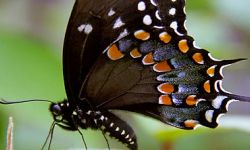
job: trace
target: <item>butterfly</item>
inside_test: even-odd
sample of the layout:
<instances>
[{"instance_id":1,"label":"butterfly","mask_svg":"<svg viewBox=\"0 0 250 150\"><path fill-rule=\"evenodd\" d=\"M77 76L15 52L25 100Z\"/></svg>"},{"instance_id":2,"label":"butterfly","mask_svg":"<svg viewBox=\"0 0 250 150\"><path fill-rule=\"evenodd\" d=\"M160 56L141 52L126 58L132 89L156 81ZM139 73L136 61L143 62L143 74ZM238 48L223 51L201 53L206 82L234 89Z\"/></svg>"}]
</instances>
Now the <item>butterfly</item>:
<instances>
[{"instance_id":1,"label":"butterfly","mask_svg":"<svg viewBox=\"0 0 250 150\"><path fill-rule=\"evenodd\" d=\"M136 134L131 126L125 121L110 110L125 110L141 114L155 119L172 126L183 129L193 129L199 125L214 128L218 126L217 118L228 111L227 105L233 100L246 101L250 102L250 98L229 93L222 89L222 81L223 77L222 72L223 67L244 59L224 60L215 60L207 50L197 47L193 38L187 34L185 26L186 19L185 4L185 0L97 0L93 1L85 0L76 0L68 25L65 37L63 52L63 72L67 99L57 103L51 102L50 108L54 121L51 130L51 137L55 125L59 126L67 130L80 132L80 129L85 129L89 128L101 130L103 133L115 138L126 145L129 149L134 150L138 149ZM8 102L2 101L0 103L7 104Z\"/></svg>"}]
</instances>

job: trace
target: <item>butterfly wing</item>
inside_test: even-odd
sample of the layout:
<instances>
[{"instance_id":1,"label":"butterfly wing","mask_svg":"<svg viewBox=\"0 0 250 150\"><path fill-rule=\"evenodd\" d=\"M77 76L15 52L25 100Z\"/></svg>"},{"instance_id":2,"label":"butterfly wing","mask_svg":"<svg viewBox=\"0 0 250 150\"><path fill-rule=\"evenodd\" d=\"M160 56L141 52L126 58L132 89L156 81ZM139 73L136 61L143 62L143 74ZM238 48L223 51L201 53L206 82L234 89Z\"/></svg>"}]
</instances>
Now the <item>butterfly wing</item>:
<instances>
[{"instance_id":1,"label":"butterfly wing","mask_svg":"<svg viewBox=\"0 0 250 150\"><path fill-rule=\"evenodd\" d=\"M90 69L103 50L105 49L113 43L127 36L137 29L138 29L142 26L150 29L165 28L169 28L171 23L170 20L174 21L173 25L179 25L179 27L173 26L177 32L185 34L186 32L183 25L185 18L183 9L178 9L178 17L172 16L172 19L166 19L165 7L159 8L154 0L142 1L133 0L124 2L123 0L99 0L95 1L77 0L74 6L69 22L65 38L63 54L63 64L65 84L67 95L72 102L78 99L81 92L82 86ZM180 6L184 6L184 1L178 1L175 3L167 4L171 1L159 1L159 3L163 3L163 5ZM150 19L145 14L155 14ZM154 24L149 26L144 24L150 23L150 20Z\"/></svg>"},{"instance_id":2,"label":"butterfly wing","mask_svg":"<svg viewBox=\"0 0 250 150\"><path fill-rule=\"evenodd\" d=\"M120 20L119 15L126 17L127 22L132 22L136 16L130 15L130 13L136 13L134 8L137 6L133 4L137 1L129 1L125 2L121 0L98 0L94 1L82 0L76 0L68 25L65 37L63 55L63 65L65 85L67 94L71 102L76 101L79 97L80 91L88 73L99 55L101 55L103 50L107 47L113 42L127 36L128 32L124 25ZM131 6L134 6L132 9Z\"/></svg>"},{"instance_id":3,"label":"butterfly wing","mask_svg":"<svg viewBox=\"0 0 250 150\"><path fill-rule=\"evenodd\" d=\"M239 61L237 60L222 61L218 62L211 59L208 52L204 50L200 50L196 52L195 47L189 50L191 55L181 53L180 50L175 48L174 44L162 45L156 41L152 41L158 46L150 46L151 41L148 39L146 48L143 43L129 52L130 53L117 60L110 60L107 55L101 55L94 65L87 82L83 89L83 95L92 101L93 105L100 109L122 109L141 113L157 119L174 126L181 128L192 129L196 124L201 124L210 127L217 127L217 117L222 113L227 111L227 105L233 97L222 91L221 82L222 76L219 72L224 65ZM136 49L142 57L134 58L131 52ZM200 54L204 63L200 64L198 60L194 56ZM148 60L149 54L152 58ZM193 126L191 127L191 122Z\"/></svg>"},{"instance_id":4,"label":"butterfly wing","mask_svg":"<svg viewBox=\"0 0 250 150\"><path fill-rule=\"evenodd\" d=\"M138 0L126 1L117 0L110 1L77 1L73 11L67 32L64 49L64 65L65 83L68 96L71 101L81 98L85 98L94 108L103 109L123 109L140 113L157 119L166 123L180 128L189 129L194 128L198 123L210 127L217 127L217 117L227 111L227 104L233 99L246 100L246 98L234 95L224 92L221 86L221 81L223 77L221 71L223 67L240 60L229 60L221 61L213 59L208 51L197 47L192 37L188 36L184 25L185 21L185 0L154 0L136 1Z\"/></svg>"}]
</instances>

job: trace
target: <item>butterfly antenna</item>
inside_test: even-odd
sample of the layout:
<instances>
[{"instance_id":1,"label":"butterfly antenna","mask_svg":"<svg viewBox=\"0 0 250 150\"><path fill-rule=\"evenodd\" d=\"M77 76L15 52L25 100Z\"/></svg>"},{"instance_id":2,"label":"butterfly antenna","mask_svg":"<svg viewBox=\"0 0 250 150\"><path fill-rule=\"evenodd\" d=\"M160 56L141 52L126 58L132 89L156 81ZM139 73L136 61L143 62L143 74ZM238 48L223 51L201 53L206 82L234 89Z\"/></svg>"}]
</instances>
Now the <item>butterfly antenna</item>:
<instances>
[{"instance_id":1,"label":"butterfly antenna","mask_svg":"<svg viewBox=\"0 0 250 150\"><path fill-rule=\"evenodd\" d=\"M49 143L48 150L50 149L52 139L55 125L56 125L56 122L54 121L51 126L49 130L49 132L43 145L41 149L41 150L45 150L44 149L48 141L49 140L50 140Z\"/></svg>"},{"instance_id":2,"label":"butterfly antenna","mask_svg":"<svg viewBox=\"0 0 250 150\"><path fill-rule=\"evenodd\" d=\"M110 146L107 138L105 135L104 131L102 131L102 135L103 135L106 141L108 148L108 150L110 150Z\"/></svg>"},{"instance_id":3,"label":"butterfly antenna","mask_svg":"<svg viewBox=\"0 0 250 150\"><path fill-rule=\"evenodd\" d=\"M82 139L85 147L86 149L87 150L87 145L83 135L81 131L77 128L77 130L81 136Z\"/></svg>"},{"instance_id":4,"label":"butterfly antenna","mask_svg":"<svg viewBox=\"0 0 250 150\"><path fill-rule=\"evenodd\" d=\"M52 101L48 100L44 100L38 99L28 100L14 101L7 101L3 99L0 99L0 104L7 104L5 105L12 104L24 103L33 102L43 102L54 103Z\"/></svg>"},{"instance_id":5,"label":"butterfly antenna","mask_svg":"<svg viewBox=\"0 0 250 150\"><path fill-rule=\"evenodd\" d=\"M54 125L52 130L50 131L52 131L50 135L50 139L49 137L50 140L49 141L48 150L50 150L53 137L54 133L54 128L56 124L55 122L55 125Z\"/></svg>"}]
</instances>

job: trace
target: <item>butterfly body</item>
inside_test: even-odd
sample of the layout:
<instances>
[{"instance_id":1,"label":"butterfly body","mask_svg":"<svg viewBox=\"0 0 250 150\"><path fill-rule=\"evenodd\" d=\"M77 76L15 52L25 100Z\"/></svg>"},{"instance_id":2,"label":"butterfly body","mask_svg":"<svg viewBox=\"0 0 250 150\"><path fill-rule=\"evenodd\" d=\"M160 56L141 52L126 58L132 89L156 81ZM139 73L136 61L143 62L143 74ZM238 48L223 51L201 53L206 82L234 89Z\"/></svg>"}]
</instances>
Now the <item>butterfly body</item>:
<instances>
[{"instance_id":1,"label":"butterfly body","mask_svg":"<svg viewBox=\"0 0 250 150\"><path fill-rule=\"evenodd\" d=\"M133 131L126 122L122 120L114 114L111 112L106 110L102 111L89 109L85 106L87 105L79 104L75 107L71 106L68 101L69 100L64 100L63 102L57 103L53 103L50 107L50 111L52 112L54 120L56 121L58 126L62 127L64 129L72 131L76 131L80 129L86 129L90 128L94 130L100 129L98 130L100 130L104 133L119 140L121 142L127 145L131 149L137 149L137 146L136 137Z\"/></svg>"}]
</instances>

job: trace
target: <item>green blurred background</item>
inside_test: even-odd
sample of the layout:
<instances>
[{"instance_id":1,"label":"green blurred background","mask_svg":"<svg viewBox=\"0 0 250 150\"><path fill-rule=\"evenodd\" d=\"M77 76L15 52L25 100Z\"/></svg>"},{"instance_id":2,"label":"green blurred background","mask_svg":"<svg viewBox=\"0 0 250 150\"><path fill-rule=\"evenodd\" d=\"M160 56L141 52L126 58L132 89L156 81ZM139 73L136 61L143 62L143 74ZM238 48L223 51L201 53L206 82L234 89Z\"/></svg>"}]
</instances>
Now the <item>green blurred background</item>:
<instances>
[{"instance_id":1,"label":"green blurred background","mask_svg":"<svg viewBox=\"0 0 250 150\"><path fill-rule=\"evenodd\" d=\"M11 100L34 99L49 99L55 101L59 101L66 97L64 88L61 59L63 40L66 27L74 1L72 0L0 0L0 97ZM226 150L249 150L250 146L250 104L244 103L232 103L228 114L220 119L220 126L215 130L204 128L199 128L194 131L185 131L173 128L148 118L138 115L127 113L123 117L128 118L128 122L133 125L137 134L138 138L139 149L144 150L162 149L169 150L190 150L203 149L211 150L215 149ZM187 9L188 20L187 25L190 35L194 36L199 46L209 50L214 57L222 59L237 58L250 58L250 1L226 0L188 0ZM14 120L14 149L19 150L33 150L40 149L45 140L50 126L52 122L52 118L48 110L48 104L36 102L35 103L4 106L0 105L0 149L5 149L7 121L9 116L13 116ZM235 64L224 70L225 77L224 82L224 88L228 90L241 95L250 96L250 66L250 60ZM77 132L71 132L65 131L57 127L54 132L52 150L62 150L82 148L83 146L80 136ZM89 148L107 148L106 143L100 131L83 131L85 139ZM125 147L115 140L109 138L111 148L125 149Z\"/></svg>"}]
</instances>

